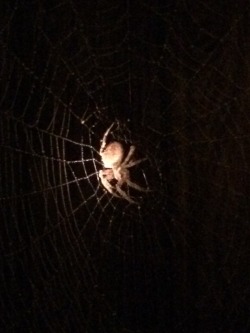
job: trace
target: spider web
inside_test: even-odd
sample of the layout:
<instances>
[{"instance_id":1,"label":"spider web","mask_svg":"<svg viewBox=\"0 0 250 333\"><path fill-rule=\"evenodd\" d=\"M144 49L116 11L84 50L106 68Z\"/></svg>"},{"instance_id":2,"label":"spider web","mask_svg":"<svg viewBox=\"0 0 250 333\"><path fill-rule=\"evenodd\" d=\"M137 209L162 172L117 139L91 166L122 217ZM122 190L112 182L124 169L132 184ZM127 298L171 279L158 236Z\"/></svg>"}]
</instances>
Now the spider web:
<instances>
[{"instance_id":1,"label":"spider web","mask_svg":"<svg viewBox=\"0 0 250 333\"><path fill-rule=\"evenodd\" d=\"M249 142L249 46L248 2L229 1L227 5L208 1L135 1L26 1L16 0L2 5L1 16L0 155L0 228L1 264L0 277L1 328L9 332L189 332L232 332L249 330L249 218ZM136 146L135 158L148 158L144 162L130 169L133 181L152 190L148 193L124 189L139 202L136 206L107 192L100 183L98 173L102 168L99 152L102 136L112 122L116 122L108 138L122 143L127 149L132 144Z\"/></svg>"}]
</instances>

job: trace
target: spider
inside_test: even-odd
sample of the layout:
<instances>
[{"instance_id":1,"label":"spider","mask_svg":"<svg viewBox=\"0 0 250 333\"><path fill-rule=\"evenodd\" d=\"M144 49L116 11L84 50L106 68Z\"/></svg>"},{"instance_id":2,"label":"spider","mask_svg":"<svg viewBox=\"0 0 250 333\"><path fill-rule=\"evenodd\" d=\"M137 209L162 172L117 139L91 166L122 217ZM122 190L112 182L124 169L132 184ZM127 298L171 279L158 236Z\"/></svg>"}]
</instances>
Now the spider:
<instances>
[{"instance_id":1,"label":"spider","mask_svg":"<svg viewBox=\"0 0 250 333\"><path fill-rule=\"evenodd\" d=\"M130 202L130 203L137 204L122 188L123 184L126 184L130 187L135 189L139 191L148 192L148 190L138 185L130 180L130 173L128 168L132 167L147 159L146 158L135 160L132 159L135 150L135 146L131 145L129 149L128 153L126 157L124 157L124 149L121 143L114 141L106 145L107 137L110 131L114 124L113 122L110 127L106 131L103 137L102 142L99 153L102 159L104 169L99 171L99 176L102 184L107 191L118 198L122 198Z\"/></svg>"}]
</instances>

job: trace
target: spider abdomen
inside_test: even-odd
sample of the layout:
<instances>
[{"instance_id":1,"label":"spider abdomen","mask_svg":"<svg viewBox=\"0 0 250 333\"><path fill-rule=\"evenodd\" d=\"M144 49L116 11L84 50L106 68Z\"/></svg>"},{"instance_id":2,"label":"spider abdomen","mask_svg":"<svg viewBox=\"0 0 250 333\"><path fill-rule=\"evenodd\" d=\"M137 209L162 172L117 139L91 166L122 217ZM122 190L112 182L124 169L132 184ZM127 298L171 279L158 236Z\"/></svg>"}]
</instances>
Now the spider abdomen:
<instances>
[{"instance_id":1,"label":"spider abdomen","mask_svg":"<svg viewBox=\"0 0 250 333\"><path fill-rule=\"evenodd\" d=\"M122 145L118 142L115 141L107 145L101 154L102 160L105 167L106 168L112 168L120 164L123 158L124 151Z\"/></svg>"}]
</instances>

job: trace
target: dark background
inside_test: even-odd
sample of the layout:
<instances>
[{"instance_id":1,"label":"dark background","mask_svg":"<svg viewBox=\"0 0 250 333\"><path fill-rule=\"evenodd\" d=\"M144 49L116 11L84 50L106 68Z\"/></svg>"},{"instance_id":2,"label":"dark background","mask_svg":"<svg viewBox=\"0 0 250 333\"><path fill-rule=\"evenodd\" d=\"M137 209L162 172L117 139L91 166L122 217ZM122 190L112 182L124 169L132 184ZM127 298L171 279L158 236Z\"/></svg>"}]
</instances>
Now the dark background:
<instances>
[{"instance_id":1,"label":"dark background","mask_svg":"<svg viewBox=\"0 0 250 333\"><path fill-rule=\"evenodd\" d=\"M1 256L0 277L1 332L249 332L250 286L250 207L249 203L250 125L250 48L249 1L63 1L17 1L7 1L0 9L0 237ZM148 194L129 192L137 198L139 205L132 205L105 192L98 179L98 170L102 169L98 152L102 135L114 120L116 123L110 136L128 145L136 144L138 158L147 156L148 160L131 171L134 181L153 190Z\"/></svg>"}]
</instances>

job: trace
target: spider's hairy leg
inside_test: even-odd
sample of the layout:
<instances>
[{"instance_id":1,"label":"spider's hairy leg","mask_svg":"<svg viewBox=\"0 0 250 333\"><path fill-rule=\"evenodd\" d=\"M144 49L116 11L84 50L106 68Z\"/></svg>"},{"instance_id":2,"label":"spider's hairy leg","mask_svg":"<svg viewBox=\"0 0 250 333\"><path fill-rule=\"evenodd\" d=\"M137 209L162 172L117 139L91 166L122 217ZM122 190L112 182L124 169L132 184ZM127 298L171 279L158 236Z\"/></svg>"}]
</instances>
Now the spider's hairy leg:
<instances>
[{"instance_id":1,"label":"spider's hairy leg","mask_svg":"<svg viewBox=\"0 0 250 333\"><path fill-rule=\"evenodd\" d=\"M124 161L123 160L123 165L127 165L125 164L128 163L134 153L135 149L135 146L132 145L132 147L131 145L128 153Z\"/></svg>"},{"instance_id":2,"label":"spider's hairy leg","mask_svg":"<svg viewBox=\"0 0 250 333\"><path fill-rule=\"evenodd\" d=\"M115 123L114 121L106 131L103 136L102 143L100 149L100 153L102 153L105 148L106 144L106 140L109 133L111 129Z\"/></svg>"},{"instance_id":3,"label":"spider's hairy leg","mask_svg":"<svg viewBox=\"0 0 250 333\"><path fill-rule=\"evenodd\" d=\"M135 189L139 191L145 192L149 192L152 190L144 188L133 182L128 179L127 178L126 182L128 186Z\"/></svg>"},{"instance_id":4,"label":"spider's hairy leg","mask_svg":"<svg viewBox=\"0 0 250 333\"><path fill-rule=\"evenodd\" d=\"M123 166L125 168L129 168L138 164L146 160L147 160L147 158L143 158L135 161L130 161L127 165L126 163L125 166L123 162Z\"/></svg>"},{"instance_id":5,"label":"spider's hairy leg","mask_svg":"<svg viewBox=\"0 0 250 333\"><path fill-rule=\"evenodd\" d=\"M127 195L125 191L122 190L118 184L116 186L117 193L118 192L122 198L128 201L133 204L138 204L137 202L132 199L132 198Z\"/></svg>"}]
</instances>

